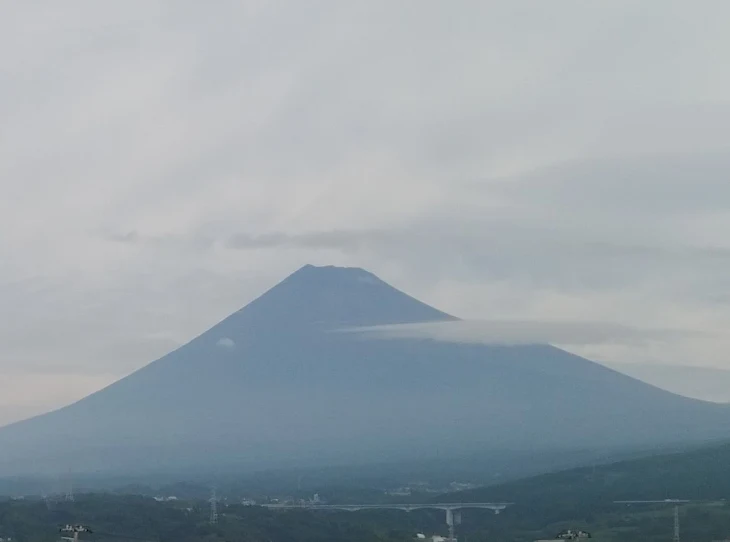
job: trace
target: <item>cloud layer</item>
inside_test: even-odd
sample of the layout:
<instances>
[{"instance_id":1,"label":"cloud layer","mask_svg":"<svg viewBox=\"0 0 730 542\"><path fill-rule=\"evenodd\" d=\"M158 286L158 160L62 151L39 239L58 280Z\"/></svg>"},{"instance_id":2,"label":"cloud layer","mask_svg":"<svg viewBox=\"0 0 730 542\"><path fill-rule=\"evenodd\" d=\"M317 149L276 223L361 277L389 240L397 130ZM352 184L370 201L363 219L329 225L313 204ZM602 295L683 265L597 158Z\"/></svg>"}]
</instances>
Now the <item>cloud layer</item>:
<instances>
[{"instance_id":1,"label":"cloud layer","mask_svg":"<svg viewBox=\"0 0 730 542\"><path fill-rule=\"evenodd\" d=\"M721 55L730 45L725 26L730 6L721 0L692 4L676 1L583 3L465 2L456 7L433 0L411 4L380 1L247 2L206 4L167 0L105 4L78 1L20 3L0 20L0 229L0 370L45 408L71 400L150 361L220 320L303 263L359 265L443 310L473 319L592 323L680 331L637 344L624 337L574 346L579 353L610 361L658 362L728 367L726 330L730 322L730 247L725 234L730 224L728 137L730 74ZM49 380L63 393L49 395Z\"/></svg>"}]
</instances>

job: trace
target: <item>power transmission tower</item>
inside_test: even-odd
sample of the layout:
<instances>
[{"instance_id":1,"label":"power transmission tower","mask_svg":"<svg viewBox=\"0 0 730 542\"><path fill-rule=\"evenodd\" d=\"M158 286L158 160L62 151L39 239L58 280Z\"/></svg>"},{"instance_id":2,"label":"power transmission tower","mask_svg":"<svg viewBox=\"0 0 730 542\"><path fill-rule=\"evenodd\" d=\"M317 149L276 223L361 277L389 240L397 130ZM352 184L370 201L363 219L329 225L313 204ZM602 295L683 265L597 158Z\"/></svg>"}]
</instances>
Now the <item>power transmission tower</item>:
<instances>
[{"instance_id":1,"label":"power transmission tower","mask_svg":"<svg viewBox=\"0 0 730 542\"><path fill-rule=\"evenodd\" d=\"M75 500L74 495L73 479L72 474L70 469L69 468L68 477L68 486L67 491L65 496L65 500L68 501L72 502Z\"/></svg>"},{"instance_id":2,"label":"power transmission tower","mask_svg":"<svg viewBox=\"0 0 730 542\"><path fill-rule=\"evenodd\" d=\"M679 505L697 501L674 499L666 499L664 500L638 500L618 501L614 501L614 503L632 504L674 504L673 511L673 542L681 542L680 537L680 528Z\"/></svg>"},{"instance_id":3,"label":"power transmission tower","mask_svg":"<svg viewBox=\"0 0 730 542\"><path fill-rule=\"evenodd\" d=\"M209 520L211 525L217 524L218 520L217 501L217 497L215 488L213 488L211 493L210 504L210 518Z\"/></svg>"}]
</instances>

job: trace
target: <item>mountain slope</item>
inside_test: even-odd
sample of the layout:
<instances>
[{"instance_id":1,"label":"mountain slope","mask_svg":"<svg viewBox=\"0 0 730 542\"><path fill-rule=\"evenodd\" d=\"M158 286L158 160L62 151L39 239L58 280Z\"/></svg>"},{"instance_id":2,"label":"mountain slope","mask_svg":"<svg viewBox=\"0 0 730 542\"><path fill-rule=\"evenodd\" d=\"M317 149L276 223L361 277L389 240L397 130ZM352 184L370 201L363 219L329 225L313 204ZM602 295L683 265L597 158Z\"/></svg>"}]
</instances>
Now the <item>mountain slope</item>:
<instances>
[{"instance_id":1,"label":"mountain slope","mask_svg":"<svg viewBox=\"0 0 730 542\"><path fill-rule=\"evenodd\" d=\"M499 485L449 494L440 498L453 502L489 502L497 500L522 503L547 504L560 501L577 503L587 501L610 506L614 501L627 500L651 500L676 499L699 500L726 499L730 492L730 470L726 467L730 459L730 445L724 444L704 447L687 451L663 454L595 466L570 469L541 475Z\"/></svg>"},{"instance_id":2,"label":"mountain slope","mask_svg":"<svg viewBox=\"0 0 730 542\"><path fill-rule=\"evenodd\" d=\"M483 449L509 449L614 447L709 439L730 436L730 411L727 407L680 397L645 384L594 363L546 345L506 346L449 343L423 339L379 338L340 330L359 326L455 320L455 318L415 300L361 269L306 266L247 306L177 350L96 394L64 409L0 429L0 473L66 470L137 470L195 466L200 464L256 467L404 459Z\"/></svg>"},{"instance_id":3,"label":"mountain slope","mask_svg":"<svg viewBox=\"0 0 730 542\"><path fill-rule=\"evenodd\" d=\"M730 525L730 508L726 499L730 491L730 471L726 468L730 457L730 445L726 444L605 464L550 473L493 486L433 497L434 502L515 502L496 522L491 518L470 516L469 538L524 540L545 539L566 528L584 529L592 533L595 540L615 541L632 540L664 541L672 538L674 502L641 503L627 504L614 501L664 501L668 499L689 500L689 504L680 504L681 534L685 540L724 540ZM460 532L466 536L466 528Z\"/></svg>"}]
</instances>

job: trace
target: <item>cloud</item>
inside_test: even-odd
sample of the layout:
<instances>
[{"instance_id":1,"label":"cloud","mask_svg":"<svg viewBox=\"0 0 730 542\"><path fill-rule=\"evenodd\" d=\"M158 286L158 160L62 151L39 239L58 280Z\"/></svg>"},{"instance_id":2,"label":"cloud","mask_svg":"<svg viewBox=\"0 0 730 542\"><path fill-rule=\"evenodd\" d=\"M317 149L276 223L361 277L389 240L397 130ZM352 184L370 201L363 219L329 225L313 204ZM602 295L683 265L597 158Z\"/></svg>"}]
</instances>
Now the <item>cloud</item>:
<instances>
[{"instance_id":1,"label":"cloud","mask_svg":"<svg viewBox=\"0 0 730 542\"><path fill-rule=\"evenodd\" d=\"M112 233L108 234L108 239L119 242L124 243L137 243L140 239L139 233L135 231L130 231L126 233Z\"/></svg>"},{"instance_id":2,"label":"cloud","mask_svg":"<svg viewBox=\"0 0 730 542\"><path fill-rule=\"evenodd\" d=\"M216 342L216 346L220 347L221 348L229 350L233 350L236 346L236 342L231 339L227 337L223 337Z\"/></svg>"},{"instance_id":3,"label":"cloud","mask_svg":"<svg viewBox=\"0 0 730 542\"><path fill-rule=\"evenodd\" d=\"M537 4L527 9L513 2L467 2L457 8L429 0L417 9L384 1L245 2L210 6L164 0L156 3L124 2L111 7L73 1L62 6L25 2L0 20L0 64L7 76L0 87L0 229L0 371L41 381L49 374L123 375L178 346L241 307L304 263L362 266L426 302L467 318L519 321L616 322L629 328L678 329L683 333L639 342L625 335L573 348L597 358L728 365L722 332L730 325L727 230L730 226L727 143L729 77L718 55L730 42L724 24L730 14L727 3L692 5L679 1ZM44 390L27 384L28 397L43 397Z\"/></svg>"},{"instance_id":4,"label":"cloud","mask_svg":"<svg viewBox=\"0 0 730 542\"><path fill-rule=\"evenodd\" d=\"M600 212L615 220L617 211L630 220L681 216L702 213L725 212L730 198L730 188L726 180L730 165L726 147L720 152L643 154L588 160L576 160L539 169L492 187L512 200L534 209L571 208L577 216L583 216L583 211Z\"/></svg>"},{"instance_id":5,"label":"cloud","mask_svg":"<svg viewBox=\"0 0 730 542\"><path fill-rule=\"evenodd\" d=\"M332 251L361 260L397 261L406 268L434 280L456 274L525 283L530 286L556 288L569 291L608 290L652 282L655 287L669 283L682 290L682 294L700 298L727 287L726 271L730 265L730 247L716 244L694 244L687 234L667 228L652 240L643 238L640 229L631 238L613 234L614 227L602 228L595 223L565 227L535 218L533 223L502 217L463 217L458 221L436 215L415 220L408 224L381 230L360 230L348 229L299 233L273 232L256 235L237 233L224 242L226 247L246 251ZM699 268L704 277L701 283L695 282ZM623 228L632 219L625 218Z\"/></svg>"},{"instance_id":6,"label":"cloud","mask_svg":"<svg viewBox=\"0 0 730 542\"><path fill-rule=\"evenodd\" d=\"M346 331L382 338L417 338L453 342L509 345L522 344L548 344L568 346L578 346L623 343L631 345L655 341L677 340L698 334L682 330L660 329L645 329L607 322L588 322L545 320L541 321L495 320L487 321L461 320L463 321L390 325L350 329Z\"/></svg>"}]
</instances>

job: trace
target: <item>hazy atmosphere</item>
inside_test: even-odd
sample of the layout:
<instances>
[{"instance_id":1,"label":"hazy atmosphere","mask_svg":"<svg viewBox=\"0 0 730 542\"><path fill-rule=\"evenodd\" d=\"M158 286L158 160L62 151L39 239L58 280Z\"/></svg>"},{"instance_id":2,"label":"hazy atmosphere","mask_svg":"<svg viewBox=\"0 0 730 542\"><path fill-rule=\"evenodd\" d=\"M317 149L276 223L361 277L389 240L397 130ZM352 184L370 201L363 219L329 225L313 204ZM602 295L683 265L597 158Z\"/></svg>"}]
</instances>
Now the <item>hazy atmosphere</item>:
<instances>
[{"instance_id":1,"label":"hazy atmosphere","mask_svg":"<svg viewBox=\"0 0 730 542\"><path fill-rule=\"evenodd\" d=\"M201 2L140 0L110 3L89 1L18 2L0 21L0 424L58 407L100 388L163 355L234 312L303 264L360 266L428 304L470 321L395 331L447 335L450 340L554 344L603 363L641 365L672 365L663 386L711 400L730 400L730 393L690 381L689 373L716 383L725 372L686 373L681 367L729 369L730 285L730 133L730 73L725 69L730 5L725 1L461 2L418 1Z\"/></svg>"}]
</instances>

